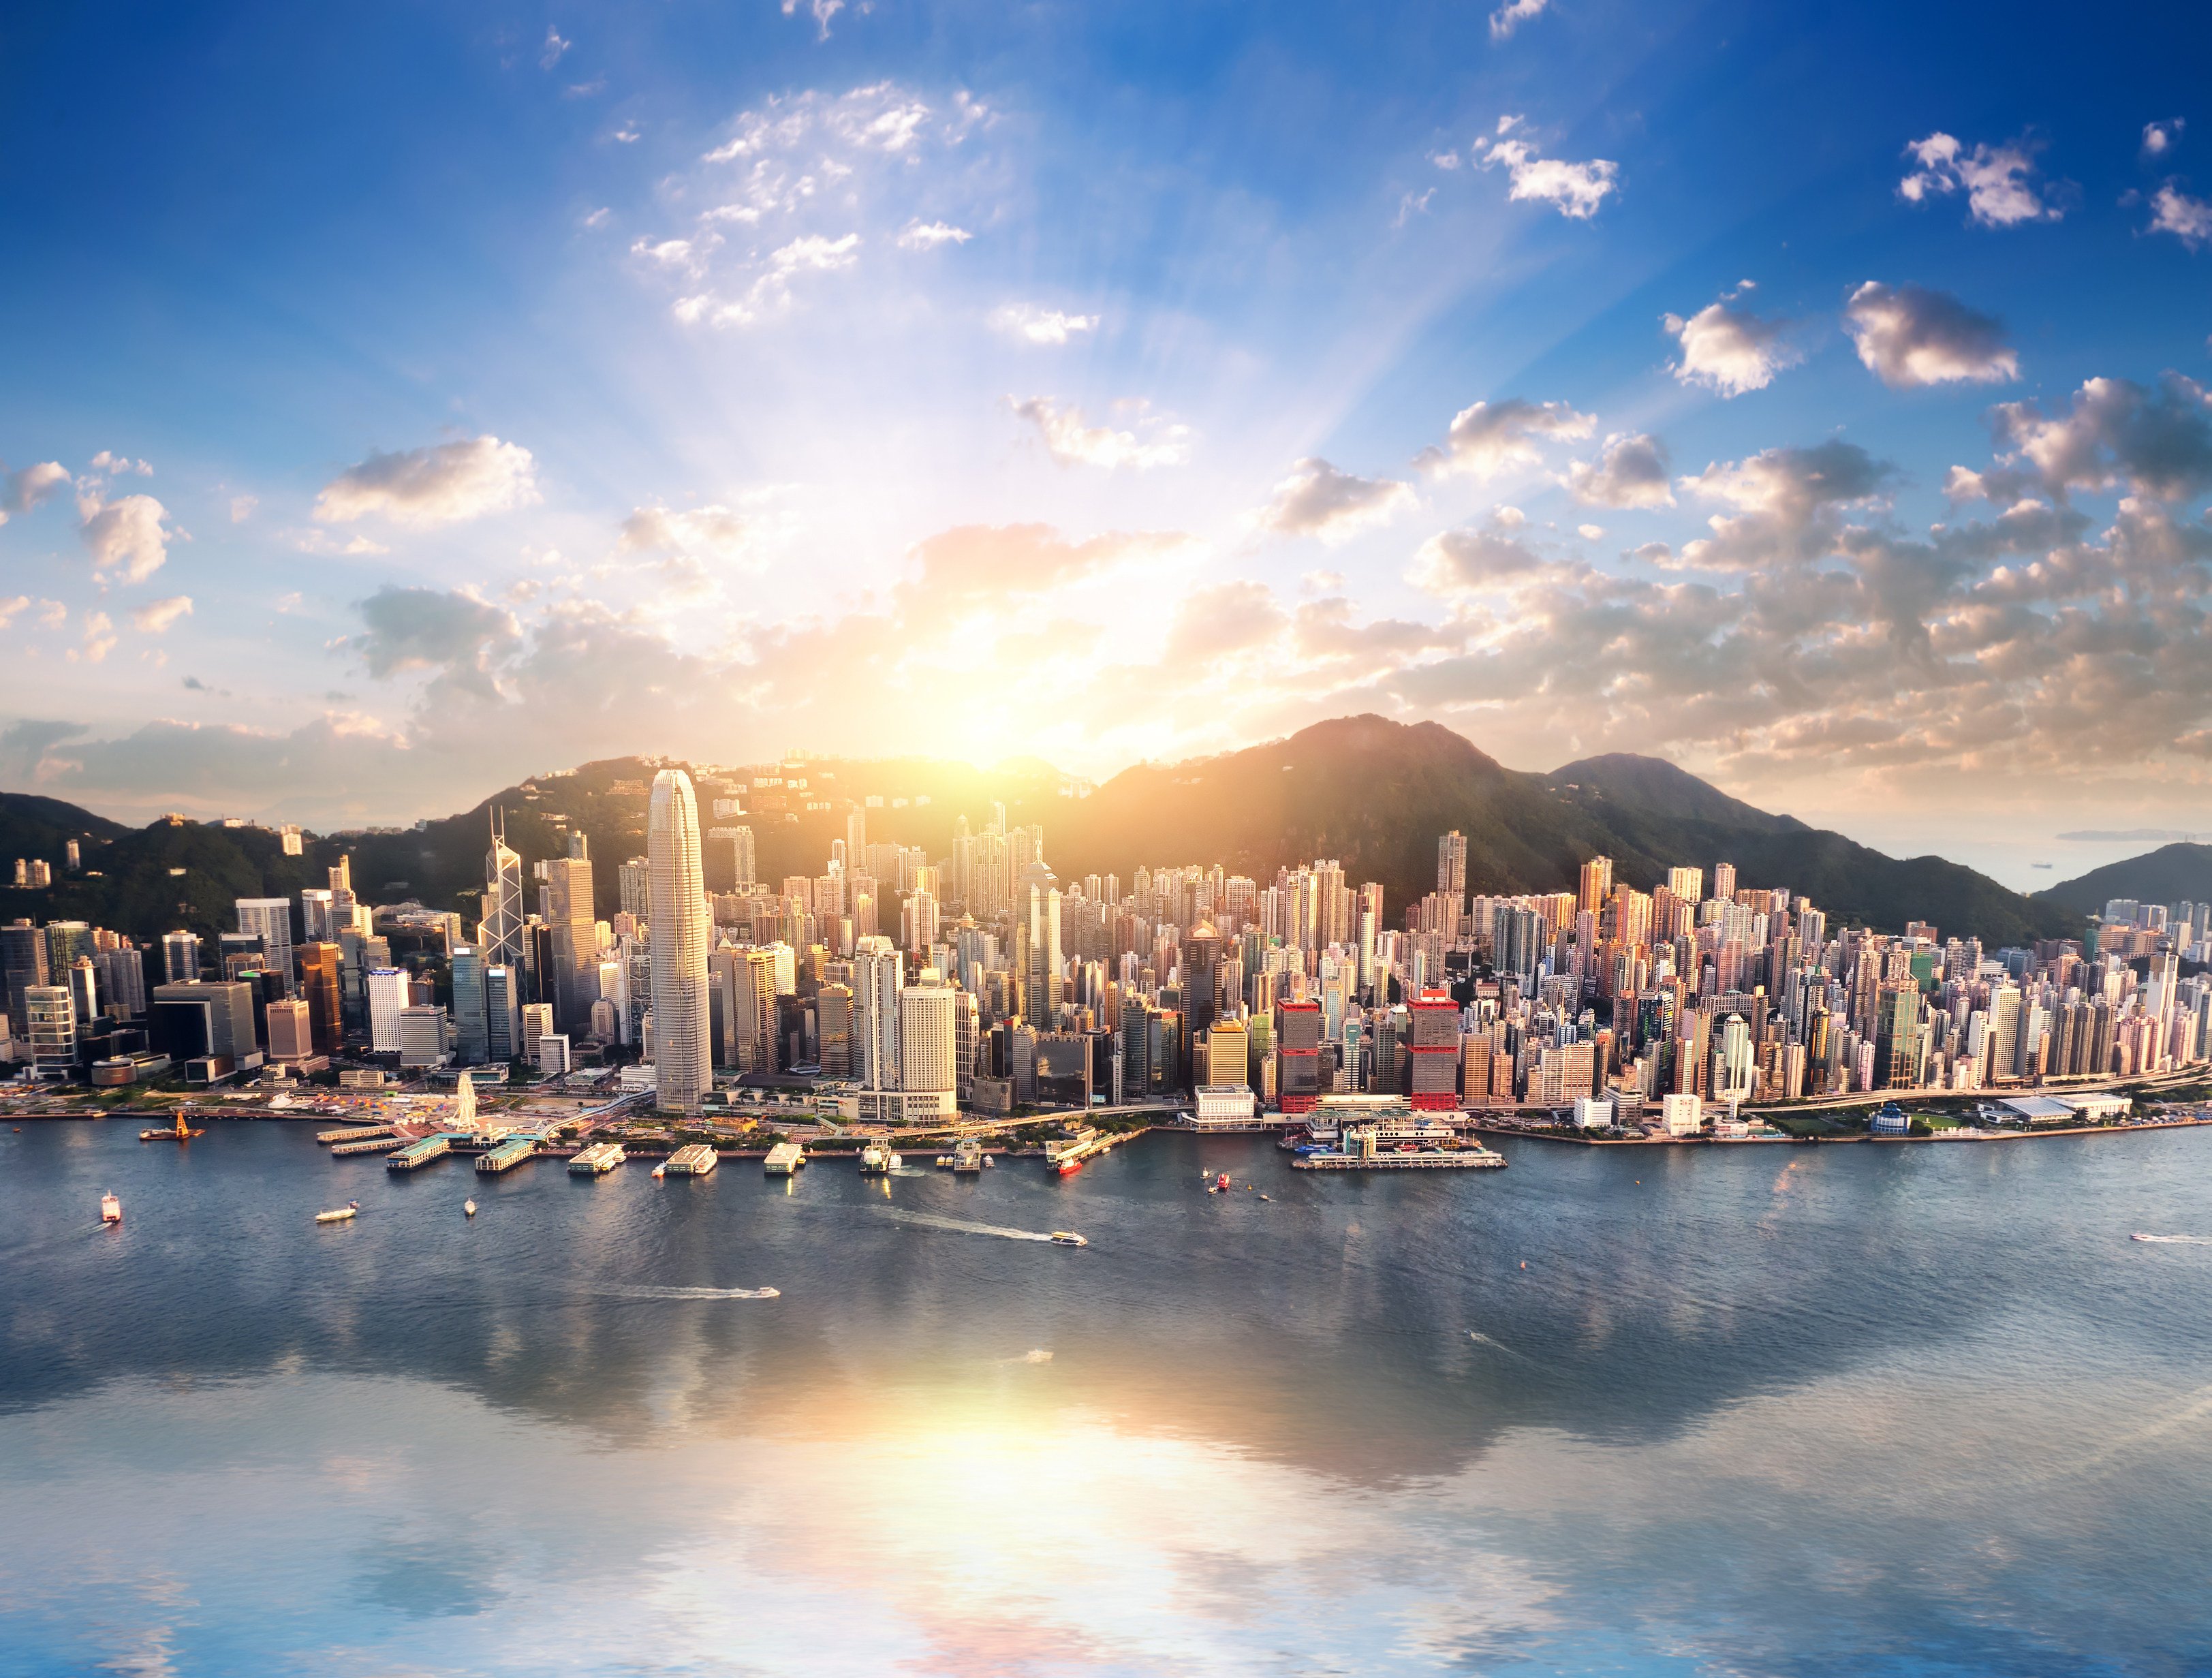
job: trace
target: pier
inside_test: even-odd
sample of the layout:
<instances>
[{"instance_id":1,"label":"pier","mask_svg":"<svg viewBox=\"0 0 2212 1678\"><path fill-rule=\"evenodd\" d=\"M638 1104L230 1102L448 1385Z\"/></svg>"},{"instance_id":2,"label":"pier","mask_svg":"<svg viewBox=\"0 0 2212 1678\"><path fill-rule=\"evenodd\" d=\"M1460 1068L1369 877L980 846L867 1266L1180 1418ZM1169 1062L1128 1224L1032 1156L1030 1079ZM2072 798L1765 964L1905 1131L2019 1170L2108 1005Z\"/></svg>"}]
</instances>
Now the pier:
<instances>
[{"instance_id":1,"label":"pier","mask_svg":"<svg viewBox=\"0 0 2212 1678\"><path fill-rule=\"evenodd\" d=\"M1376 1152L1366 1156L1333 1152L1317 1152L1297 1155L1290 1163L1293 1170L1429 1170L1440 1169L1500 1169L1508 1163L1502 1155L1484 1147L1449 1152Z\"/></svg>"},{"instance_id":2,"label":"pier","mask_svg":"<svg viewBox=\"0 0 2212 1678\"><path fill-rule=\"evenodd\" d=\"M338 1144L331 1146L330 1152L332 1158L368 1153L388 1153L405 1145L405 1139L396 1135L386 1135Z\"/></svg>"},{"instance_id":3,"label":"pier","mask_svg":"<svg viewBox=\"0 0 2212 1678\"><path fill-rule=\"evenodd\" d=\"M527 1135L515 1135L507 1138L475 1160L475 1170L480 1173L495 1174L505 1171L532 1157L538 1147L538 1138Z\"/></svg>"},{"instance_id":4,"label":"pier","mask_svg":"<svg viewBox=\"0 0 2212 1678\"><path fill-rule=\"evenodd\" d=\"M591 1145L580 1150L569 1161L568 1169L573 1174L596 1177L611 1171L626 1161L627 1154L620 1143L603 1142Z\"/></svg>"},{"instance_id":5,"label":"pier","mask_svg":"<svg viewBox=\"0 0 2212 1678\"><path fill-rule=\"evenodd\" d=\"M666 1162L665 1169L667 1175L702 1176L711 1174L719 1164L719 1157L713 1148L701 1144L690 1144L677 1150Z\"/></svg>"},{"instance_id":6,"label":"pier","mask_svg":"<svg viewBox=\"0 0 2212 1678\"><path fill-rule=\"evenodd\" d=\"M355 1126L317 1133L316 1140L323 1145L343 1145L363 1141L380 1137L394 1137L398 1134L396 1126L388 1124Z\"/></svg>"},{"instance_id":7,"label":"pier","mask_svg":"<svg viewBox=\"0 0 2212 1678\"><path fill-rule=\"evenodd\" d=\"M410 1171L446 1155L451 1149L451 1139L444 1134L438 1134L410 1142L390 1153L386 1161L387 1169L397 1171Z\"/></svg>"}]
</instances>

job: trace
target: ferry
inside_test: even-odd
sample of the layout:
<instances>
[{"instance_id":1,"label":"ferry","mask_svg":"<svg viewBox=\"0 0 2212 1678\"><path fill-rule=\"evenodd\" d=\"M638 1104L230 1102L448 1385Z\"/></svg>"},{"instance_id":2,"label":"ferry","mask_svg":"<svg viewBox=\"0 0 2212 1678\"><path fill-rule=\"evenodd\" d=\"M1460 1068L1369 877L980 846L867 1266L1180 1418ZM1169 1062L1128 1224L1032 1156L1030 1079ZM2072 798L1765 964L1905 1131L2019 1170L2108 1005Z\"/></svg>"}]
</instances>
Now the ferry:
<instances>
[{"instance_id":1,"label":"ferry","mask_svg":"<svg viewBox=\"0 0 2212 1678\"><path fill-rule=\"evenodd\" d=\"M1053 1231L1050 1236L1051 1243L1068 1247L1087 1247L1087 1238L1081 1234L1071 1231Z\"/></svg>"},{"instance_id":2,"label":"ferry","mask_svg":"<svg viewBox=\"0 0 2212 1678\"><path fill-rule=\"evenodd\" d=\"M476 1214L477 1209L477 1203L471 1199L465 1201L464 1207L465 1216L471 1218Z\"/></svg>"},{"instance_id":3,"label":"ferry","mask_svg":"<svg viewBox=\"0 0 2212 1678\"><path fill-rule=\"evenodd\" d=\"M886 1146L879 1141L871 1140L864 1146L860 1156L860 1171L865 1175L886 1174L891 1170L891 1156Z\"/></svg>"},{"instance_id":4,"label":"ferry","mask_svg":"<svg viewBox=\"0 0 2212 1678\"><path fill-rule=\"evenodd\" d=\"M951 1169L957 1174L979 1172L989 1162L983 1153L981 1142L969 1138L962 1140L956 1145L951 1161Z\"/></svg>"},{"instance_id":5,"label":"ferry","mask_svg":"<svg viewBox=\"0 0 2212 1678\"><path fill-rule=\"evenodd\" d=\"M112 1192L103 1194L100 1204L101 1222L105 1225L118 1225L123 1219L123 1213L119 1199Z\"/></svg>"},{"instance_id":6,"label":"ferry","mask_svg":"<svg viewBox=\"0 0 2212 1678\"><path fill-rule=\"evenodd\" d=\"M358 1201L351 1201L343 1207L325 1210L317 1213L315 1220L319 1225L340 1223L350 1220L356 1215L358 1209Z\"/></svg>"}]
</instances>

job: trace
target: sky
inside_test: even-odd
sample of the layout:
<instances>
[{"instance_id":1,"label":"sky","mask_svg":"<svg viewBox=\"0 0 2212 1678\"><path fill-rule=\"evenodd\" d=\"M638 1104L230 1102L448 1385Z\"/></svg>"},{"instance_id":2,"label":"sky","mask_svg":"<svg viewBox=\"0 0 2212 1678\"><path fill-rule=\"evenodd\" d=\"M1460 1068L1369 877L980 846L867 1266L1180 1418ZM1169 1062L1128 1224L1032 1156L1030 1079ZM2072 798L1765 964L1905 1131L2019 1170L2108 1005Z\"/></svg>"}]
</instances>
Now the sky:
<instances>
[{"instance_id":1,"label":"sky","mask_svg":"<svg viewBox=\"0 0 2212 1678\"><path fill-rule=\"evenodd\" d=\"M1621 750L1666 757L1740 796L1905 854L1941 851L2030 887L2212 824L2212 660L2198 647L2212 582L2212 116L2200 70L2212 21L2191 9L1657 6L1574 0L1375 6L666 0L593 7L20 8L0 25L0 782L134 819L171 809L344 826L446 814L526 774L628 751L744 763L787 752L1046 758L1080 775L1236 748L1356 710L1443 722L1517 769Z\"/></svg>"}]
</instances>

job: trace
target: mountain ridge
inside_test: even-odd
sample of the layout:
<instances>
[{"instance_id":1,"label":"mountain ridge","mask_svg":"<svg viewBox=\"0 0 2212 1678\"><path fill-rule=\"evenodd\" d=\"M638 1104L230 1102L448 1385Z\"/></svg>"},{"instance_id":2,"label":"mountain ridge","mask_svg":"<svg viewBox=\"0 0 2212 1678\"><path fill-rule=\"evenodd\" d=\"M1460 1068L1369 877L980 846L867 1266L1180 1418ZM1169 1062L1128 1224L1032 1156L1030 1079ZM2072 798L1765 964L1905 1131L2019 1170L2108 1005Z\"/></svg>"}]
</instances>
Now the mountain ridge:
<instances>
[{"instance_id":1,"label":"mountain ridge","mask_svg":"<svg viewBox=\"0 0 2212 1678\"><path fill-rule=\"evenodd\" d=\"M1842 923L1896 930L1914 919L1996 945L2078 931L2071 905L2021 894L1940 856L1899 859L1735 798L1666 760L1620 752L1578 759L1548 773L1512 770L1456 730L1364 714L1318 722L1285 738L1201 758L1130 766L1080 798L1050 764L1019 757L988 769L925 759L822 760L805 765L804 789L748 790L745 818L712 816L725 775L697 769L703 830L744 820L755 830L761 881L817 873L853 804L879 796L883 807L866 809L872 835L949 854L956 816L979 828L990 801L1005 803L1010 824L1043 824L1048 856L1061 879L1214 861L1264 881L1281 865L1336 858L1351 884L1382 881L1389 925L1434 885L1437 836L1455 827L1468 837L1468 889L1498 895L1569 889L1590 855L1612 855L1618 880L1647 890L1671 867L1733 862L1744 885L1789 886ZM285 857L272 830L162 822L137 830L39 794L0 793L0 856L50 854L57 884L46 892L0 888L0 918L83 919L146 938L181 924L208 933L229 924L234 897L295 895L345 854L364 901L416 900L473 916L493 810L504 810L507 840L528 864L559 853L564 827L588 835L600 905L612 912L620 861L645 850L645 788L665 758L626 756L514 783L463 811L403 832L307 836L301 857ZM60 839L84 837L88 875L63 876ZM726 848L708 847L709 889L729 885Z\"/></svg>"}]
</instances>

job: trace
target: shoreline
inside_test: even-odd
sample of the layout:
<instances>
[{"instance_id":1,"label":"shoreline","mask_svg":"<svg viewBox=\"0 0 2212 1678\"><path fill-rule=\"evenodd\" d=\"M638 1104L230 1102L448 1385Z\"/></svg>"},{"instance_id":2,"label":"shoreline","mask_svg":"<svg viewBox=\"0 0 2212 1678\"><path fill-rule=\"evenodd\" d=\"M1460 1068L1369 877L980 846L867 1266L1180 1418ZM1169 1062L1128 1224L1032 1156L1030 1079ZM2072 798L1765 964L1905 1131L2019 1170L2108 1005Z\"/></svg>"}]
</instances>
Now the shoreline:
<instances>
[{"instance_id":1,"label":"shoreline","mask_svg":"<svg viewBox=\"0 0 2212 1678\"><path fill-rule=\"evenodd\" d=\"M1704 1135L1626 1138L1584 1137L1548 1131L1478 1124L1471 1128L1480 1134L1595 1147L1698 1146L1723 1146L1911 1143L1914 1144L2008 1142L2057 1137L2091 1136L2212 1126L2212 1116L2155 1120L2123 1124L2039 1128L2017 1131L1982 1131L1969 1134L1944 1131L1926 1135L1853 1134L1831 1136L1754 1136L1728 1138Z\"/></svg>"}]
</instances>

